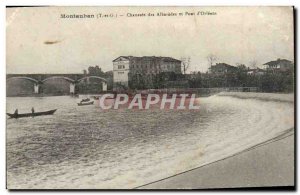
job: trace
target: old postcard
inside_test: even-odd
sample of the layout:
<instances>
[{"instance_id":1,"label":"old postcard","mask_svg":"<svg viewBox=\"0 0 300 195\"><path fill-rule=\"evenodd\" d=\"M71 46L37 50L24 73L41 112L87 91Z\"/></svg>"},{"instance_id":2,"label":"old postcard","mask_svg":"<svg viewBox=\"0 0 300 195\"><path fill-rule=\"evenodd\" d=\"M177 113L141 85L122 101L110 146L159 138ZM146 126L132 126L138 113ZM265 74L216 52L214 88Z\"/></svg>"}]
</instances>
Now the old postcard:
<instances>
[{"instance_id":1,"label":"old postcard","mask_svg":"<svg viewBox=\"0 0 300 195\"><path fill-rule=\"evenodd\" d=\"M50 6L46 7L6 7L6 16L6 156L7 188L11 190L20 189L209 189L270 187L279 186L294 189L294 111L294 11L293 7L87 7L70 7Z\"/></svg>"}]
</instances>

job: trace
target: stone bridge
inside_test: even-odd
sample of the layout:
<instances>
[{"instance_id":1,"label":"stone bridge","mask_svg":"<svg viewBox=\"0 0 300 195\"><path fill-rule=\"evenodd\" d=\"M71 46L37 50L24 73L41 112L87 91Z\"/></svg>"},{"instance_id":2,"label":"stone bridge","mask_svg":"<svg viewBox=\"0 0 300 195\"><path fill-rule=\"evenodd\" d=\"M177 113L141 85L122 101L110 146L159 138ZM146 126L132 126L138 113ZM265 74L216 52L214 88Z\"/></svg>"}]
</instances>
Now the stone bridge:
<instances>
[{"instance_id":1,"label":"stone bridge","mask_svg":"<svg viewBox=\"0 0 300 195\"><path fill-rule=\"evenodd\" d=\"M92 78L101 80L102 85L102 89L103 91L107 91L107 81L106 79L102 77L89 75L83 74L7 74L6 76L6 80L19 79L28 80L32 82L34 86L34 93L38 94L39 92L40 94L40 86L44 84L47 80L54 79L63 79L69 82L70 84L70 94L75 94L75 86L80 82L86 79Z\"/></svg>"}]
</instances>

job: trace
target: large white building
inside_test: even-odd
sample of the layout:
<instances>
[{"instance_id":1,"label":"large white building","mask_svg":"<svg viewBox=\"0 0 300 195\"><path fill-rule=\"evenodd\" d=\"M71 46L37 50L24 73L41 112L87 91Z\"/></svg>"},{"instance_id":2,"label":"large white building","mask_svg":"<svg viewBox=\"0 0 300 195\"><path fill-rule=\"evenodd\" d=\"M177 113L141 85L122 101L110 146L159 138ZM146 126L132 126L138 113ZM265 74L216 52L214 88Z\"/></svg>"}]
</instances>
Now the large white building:
<instances>
[{"instance_id":1,"label":"large white building","mask_svg":"<svg viewBox=\"0 0 300 195\"><path fill-rule=\"evenodd\" d=\"M113 72L114 88L117 88L118 84L120 86L128 87L129 82L131 78L135 75L139 75L142 77L146 78L150 81L156 75L163 72L173 72L178 74L181 73L181 61L170 57L165 57L145 56L141 57L127 56L121 56L113 60Z\"/></svg>"}]
</instances>

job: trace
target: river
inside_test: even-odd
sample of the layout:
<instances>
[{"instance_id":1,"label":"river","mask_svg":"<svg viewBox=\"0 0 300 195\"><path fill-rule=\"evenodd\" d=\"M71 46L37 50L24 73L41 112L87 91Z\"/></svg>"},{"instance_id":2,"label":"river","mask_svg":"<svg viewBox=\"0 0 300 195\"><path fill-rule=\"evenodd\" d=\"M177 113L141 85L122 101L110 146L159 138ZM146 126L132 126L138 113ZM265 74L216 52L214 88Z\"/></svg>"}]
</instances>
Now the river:
<instances>
[{"instance_id":1,"label":"river","mask_svg":"<svg viewBox=\"0 0 300 195\"><path fill-rule=\"evenodd\" d=\"M7 187L17 189L50 189L87 188L91 189L132 188L151 182L222 159L283 134L287 130L294 127L294 103L275 101L265 101L254 99L242 99L231 97L212 96L199 99L200 105L200 111L150 110L113 110L103 111L95 106L77 106L78 99L65 96L55 97L7 97L7 112L12 113L17 107L20 113L31 112L31 107L34 107L36 112L58 108L54 115L31 118L7 119L6 135L7 139Z\"/></svg>"}]
</instances>

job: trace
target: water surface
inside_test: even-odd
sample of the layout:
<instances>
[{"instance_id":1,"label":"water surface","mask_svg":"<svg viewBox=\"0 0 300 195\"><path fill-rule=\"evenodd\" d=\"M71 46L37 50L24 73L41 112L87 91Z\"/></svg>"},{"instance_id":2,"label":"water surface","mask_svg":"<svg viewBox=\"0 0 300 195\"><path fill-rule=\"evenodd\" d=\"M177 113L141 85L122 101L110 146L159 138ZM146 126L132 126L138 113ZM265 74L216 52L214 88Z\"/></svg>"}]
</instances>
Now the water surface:
<instances>
[{"instance_id":1,"label":"water surface","mask_svg":"<svg viewBox=\"0 0 300 195\"><path fill-rule=\"evenodd\" d=\"M150 110L145 111L117 110L102 111L97 106L76 106L79 99L63 96L38 98L30 97L21 97L7 98L7 112L11 113L18 107L19 113L30 112L32 105L36 112L58 108L57 112L52 116L46 116L31 118L7 119L7 188L128 188L132 188L170 176L229 156L282 134L285 130L293 127L293 103L277 102L214 96L200 99L201 110L196 112L184 111L172 111Z\"/></svg>"}]
</instances>

